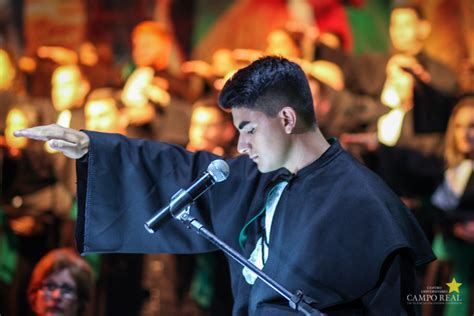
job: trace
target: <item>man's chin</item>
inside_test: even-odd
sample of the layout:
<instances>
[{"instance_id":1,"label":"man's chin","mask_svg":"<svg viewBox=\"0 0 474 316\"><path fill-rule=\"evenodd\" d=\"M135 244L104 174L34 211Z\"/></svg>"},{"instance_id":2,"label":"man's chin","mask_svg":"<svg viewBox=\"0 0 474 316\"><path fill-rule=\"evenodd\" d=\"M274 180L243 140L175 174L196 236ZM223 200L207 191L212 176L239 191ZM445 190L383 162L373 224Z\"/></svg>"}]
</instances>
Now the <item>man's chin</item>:
<instances>
[{"instance_id":1,"label":"man's chin","mask_svg":"<svg viewBox=\"0 0 474 316\"><path fill-rule=\"evenodd\" d=\"M257 165L257 169L258 167L259 172L264 173L268 173L276 170L279 168L271 168L267 166L268 167L263 166L260 164L256 163Z\"/></svg>"}]
</instances>

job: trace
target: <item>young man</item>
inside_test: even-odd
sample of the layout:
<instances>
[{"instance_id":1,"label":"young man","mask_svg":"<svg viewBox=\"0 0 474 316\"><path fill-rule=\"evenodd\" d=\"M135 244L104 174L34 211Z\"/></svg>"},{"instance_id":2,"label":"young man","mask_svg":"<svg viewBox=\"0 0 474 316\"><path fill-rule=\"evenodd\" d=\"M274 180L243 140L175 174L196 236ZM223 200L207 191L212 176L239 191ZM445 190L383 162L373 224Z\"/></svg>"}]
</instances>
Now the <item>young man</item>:
<instances>
[{"instance_id":1,"label":"young man","mask_svg":"<svg viewBox=\"0 0 474 316\"><path fill-rule=\"evenodd\" d=\"M306 76L298 65L280 57L265 57L238 71L225 85L220 96L220 106L232 109L234 124L240 132L238 149L243 155L228 161L232 173L226 181L215 186L197 201L194 214L203 221L223 240L292 292L300 290L317 301L314 307L330 314L416 314L415 306L406 304L406 295L416 292L414 267L434 260L431 249L416 222L396 196L381 180L347 154L336 140L326 141L317 126ZM72 131L53 125L18 131L16 135L49 141L54 148L61 150L69 157L77 159L79 212L76 235L80 252L169 252L192 253L212 251L216 248L175 221L168 222L152 236L142 226L159 207L169 202L171 196L180 188L186 186L201 173L216 156L206 152L190 153L177 146L140 140L131 140L119 135ZM233 315L289 315L293 313L278 294L237 263L229 259L234 299Z\"/></svg>"}]
</instances>

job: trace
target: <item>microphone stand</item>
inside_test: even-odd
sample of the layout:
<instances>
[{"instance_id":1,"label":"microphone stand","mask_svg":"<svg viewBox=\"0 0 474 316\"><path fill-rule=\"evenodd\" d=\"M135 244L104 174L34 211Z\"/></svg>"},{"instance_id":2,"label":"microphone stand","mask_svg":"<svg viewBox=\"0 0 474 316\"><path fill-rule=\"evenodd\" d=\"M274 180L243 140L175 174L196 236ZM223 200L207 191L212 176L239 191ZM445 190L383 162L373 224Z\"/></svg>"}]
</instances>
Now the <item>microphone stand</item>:
<instances>
[{"instance_id":1,"label":"microphone stand","mask_svg":"<svg viewBox=\"0 0 474 316\"><path fill-rule=\"evenodd\" d=\"M286 299L293 310L301 312L305 315L320 316L326 315L315 309L310 304L317 302L315 300L307 296L301 291L299 290L294 294L290 292L258 268L239 253L232 248L207 229L196 218L189 214L191 205L187 205L183 210L176 212L171 212L172 216L177 219L198 234L202 236L215 245L240 264L249 269L254 273L265 283Z\"/></svg>"}]
</instances>

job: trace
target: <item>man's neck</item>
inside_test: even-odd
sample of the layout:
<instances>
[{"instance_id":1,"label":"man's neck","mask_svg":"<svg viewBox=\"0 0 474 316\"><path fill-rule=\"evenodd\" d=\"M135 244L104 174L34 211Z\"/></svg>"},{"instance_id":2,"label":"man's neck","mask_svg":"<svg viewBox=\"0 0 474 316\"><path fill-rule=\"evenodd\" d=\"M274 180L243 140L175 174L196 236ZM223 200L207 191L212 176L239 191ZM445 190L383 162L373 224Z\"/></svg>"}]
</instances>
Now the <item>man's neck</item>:
<instances>
[{"instance_id":1,"label":"man's neck","mask_svg":"<svg viewBox=\"0 0 474 316\"><path fill-rule=\"evenodd\" d=\"M312 163L320 157L330 146L330 145L324 137L318 127L315 131L300 134L294 134L293 144L289 155L288 164L286 167L290 172L295 174L299 172L298 171Z\"/></svg>"}]
</instances>

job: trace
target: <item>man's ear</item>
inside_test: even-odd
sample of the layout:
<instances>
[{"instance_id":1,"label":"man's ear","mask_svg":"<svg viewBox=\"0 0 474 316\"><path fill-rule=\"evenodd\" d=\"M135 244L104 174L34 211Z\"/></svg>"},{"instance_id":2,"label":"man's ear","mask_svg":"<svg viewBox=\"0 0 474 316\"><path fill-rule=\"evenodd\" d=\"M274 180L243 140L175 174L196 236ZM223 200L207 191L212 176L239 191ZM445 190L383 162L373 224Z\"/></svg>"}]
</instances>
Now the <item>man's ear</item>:
<instances>
[{"instance_id":1,"label":"man's ear","mask_svg":"<svg viewBox=\"0 0 474 316\"><path fill-rule=\"evenodd\" d=\"M418 32L418 36L421 41L425 41L427 39L431 32L431 24L430 22L426 20L421 20L423 21L420 21L417 32Z\"/></svg>"},{"instance_id":2,"label":"man's ear","mask_svg":"<svg viewBox=\"0 0 474 316\"><path fill-rule=\"evenodd\" d=\"M286 134L291 134L295 128L296 127L297 117L295 110L292 108L287 106L283 108L282 108L278 114L279 118L281 119L281 123L284 129Z\"/></svg>"}]
</instances>

